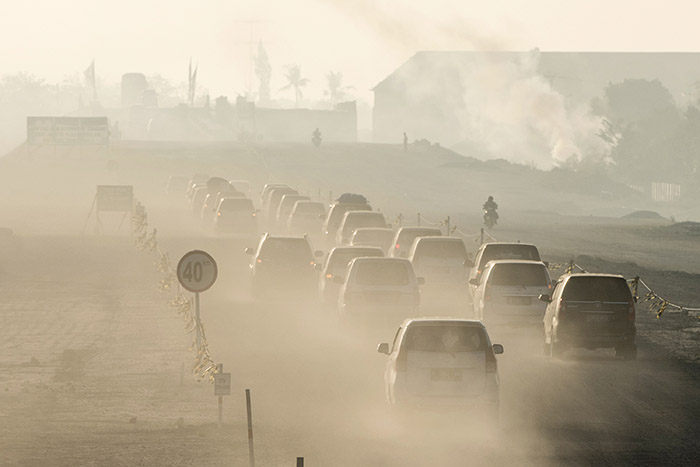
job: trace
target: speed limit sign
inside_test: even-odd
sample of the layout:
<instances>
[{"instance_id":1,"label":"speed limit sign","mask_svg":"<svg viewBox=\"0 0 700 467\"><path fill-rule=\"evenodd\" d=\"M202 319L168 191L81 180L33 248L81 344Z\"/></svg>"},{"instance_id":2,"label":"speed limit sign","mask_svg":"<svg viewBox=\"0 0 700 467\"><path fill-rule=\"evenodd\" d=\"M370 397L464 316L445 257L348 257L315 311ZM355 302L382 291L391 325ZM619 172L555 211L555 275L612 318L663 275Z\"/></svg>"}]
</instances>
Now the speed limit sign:
<instances>
[{"instance_id":1,"label":"speed limit sign","mask_svg":"<svg viewBox=\"0 0 700 467\"><path fill-rule=\"evenodd\" d=\"M216 263L212 256L205 252L200 250L195 250L187 253L182 257L177 266L177 276L179 281L184 288L190 292L197 293L208 290L216 281L218 272Z\"/></svg>"}]
</instances>

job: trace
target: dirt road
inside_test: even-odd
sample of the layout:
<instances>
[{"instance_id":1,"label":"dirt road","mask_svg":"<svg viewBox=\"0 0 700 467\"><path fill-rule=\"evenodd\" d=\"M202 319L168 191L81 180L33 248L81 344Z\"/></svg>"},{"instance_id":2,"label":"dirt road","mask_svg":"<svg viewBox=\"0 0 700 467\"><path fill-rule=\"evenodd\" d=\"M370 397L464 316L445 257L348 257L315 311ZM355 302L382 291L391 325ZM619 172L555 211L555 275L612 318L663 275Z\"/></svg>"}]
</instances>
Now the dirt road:
<instances>
[{"instance_id":1,"label":"dirt road","mask_svg":"<svg viewBox=\"0 0 700 467\"><path fill-rule=\"evenodd\" d=\"M494 342L503 343L506 352L499 359L501 398L500 430L495 434L474 413L409 413L389 411L383 400L383 356L375 352L377 342L391 340L394 330L350 327L310 303L255 303L248 294L246 243L209 238L190 221L179 203L165 204L160 193L166 174L155 159L140 164L135 158L121 161L131 172L106 173L97 160L81 172L64 169L56 160L49 165L58 171L37 187L23 186L37 167L15 161L0 173L0 215L17 233L0 253L0 466L211 466L248 465L244 388L252 390L258 466L292 465L296 456L305 456L307 465L325 466L578 465L695 465L700 437L700 378L697 364L682 363L666 349L674 347L677 332L659 326L648 313L638 312L640 356L634 363L616 360L609 351L573 351L565 361L551 361L541 355L542 343L539 326L489 329ZM127 235L80 236L96 183L133 183L148 208L151 225L158 228L162 247L175 259L190 249L206 249L220 262L220 280L202 296L202 313L213 358L233 374L233 395L224 399L224 427L216 427L216 401L210 383L196 383L188 372L194 359L183 323L167 305L169 296L159 293L153 257L137 250ZM544 253L565 258L570 254L592 254L620 262L636 258L674 293L682 288L688 301L695 298L695 275L684 276L680 286L662 268L698 274L695 239L656 238L659 231L564 216L557 219L556 228L544 229L540 222L547 216L523 215L501 229L502 239L530 240L542 245ZM422 159L422 170L437 178L421 180L416 196L400 190L416 188L407 169L402 169L397 186L381 188L381 173L366 181L382 208L399 212L409 204L438 219L443 212L456 212L454 197L429 191L442 183ZM282 155L266 158L267 170L293 174L299 182L335 173L334 186L354 185L350 177L362 177L361 166L344 175L340 149L311 172ZM223 156L205 169L240 176ZM190 158L168 170L197 172L202 163ZM695 343L695 327L675 316L673 321ZM104 223L115 231L119 220L104 217ZM260 159L252 156L239 165L256 165ZM398 159L384 147L389 166ZM474 220L454 215L463 227ZM444 180L456 180L464 174L448 173Z\"/></svg>"}]
</instances>

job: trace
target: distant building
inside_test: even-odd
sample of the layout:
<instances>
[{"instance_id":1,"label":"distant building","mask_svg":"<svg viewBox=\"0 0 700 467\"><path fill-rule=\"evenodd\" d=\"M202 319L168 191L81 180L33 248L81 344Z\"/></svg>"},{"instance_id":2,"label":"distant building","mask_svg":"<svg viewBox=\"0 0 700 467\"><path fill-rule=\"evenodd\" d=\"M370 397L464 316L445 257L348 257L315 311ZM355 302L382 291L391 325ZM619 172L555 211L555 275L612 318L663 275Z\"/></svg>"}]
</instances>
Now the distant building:
<instances>
[{"instance_id":1,"label":"distant building","mask_svg":"<svg viewBox=\"0 0 700 467\"><path fill-rule=\"evenodd\" d=\"M535 67L534 71L549 82L551 88L561 94L567 103L588 104L593 98L602 97L604 88L610 83L616 83L628 79L657 79L671 92L677 103L682 103L692 92L694 98L698 98L698 83L700 79L700 53L594 52L518 52L420 51L374 87L373 141L400 143L404 130L413 139L423 138L449 146L458 143L461 133L459 114L468 110L464 94L475 91L468 88L470 81L465 79L466 74L473 80L475 71L487 86L489 81L503 79L500 72L509 67Z\"/></svg>"}]
</instances>

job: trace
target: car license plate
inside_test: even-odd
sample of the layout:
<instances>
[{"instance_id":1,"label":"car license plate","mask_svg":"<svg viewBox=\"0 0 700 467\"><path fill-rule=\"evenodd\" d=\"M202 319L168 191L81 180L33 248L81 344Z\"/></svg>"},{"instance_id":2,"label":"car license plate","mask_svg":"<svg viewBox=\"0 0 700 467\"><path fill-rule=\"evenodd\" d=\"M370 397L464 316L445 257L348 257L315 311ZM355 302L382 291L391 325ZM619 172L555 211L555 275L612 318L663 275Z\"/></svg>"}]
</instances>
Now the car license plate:
<instances>
[{"instance_id":1,"label":"car license plate","mask_svg":"<svg viewBox=\"0 0 700 467\"><path fill-rule=\"evenodd\" d=\"M522 306L527 305L531 305L531 297L507 297L507 303L510 305L518 305Z\"/></svg>"},{"instance_id":2,"label":"car license plate","mask_svg":"<svg viewBox=\"0 0 700 467\"><path fill-rule=\"evenodd\" d=\"M453 368L432 368L431 371L431 380L438 381L462 381L462 370Z\"/></svg>"},{"instance_id":3,"label":"car license plate","mask_svg":"<svg viewBox=\"0 0 700 467\"><path fill-rule=\"evenodd\" d=\"M609 322L608 315L595 314L594 314L587 316L587 322L592 322L596 323Z\"/></svg>"}]
</instances>

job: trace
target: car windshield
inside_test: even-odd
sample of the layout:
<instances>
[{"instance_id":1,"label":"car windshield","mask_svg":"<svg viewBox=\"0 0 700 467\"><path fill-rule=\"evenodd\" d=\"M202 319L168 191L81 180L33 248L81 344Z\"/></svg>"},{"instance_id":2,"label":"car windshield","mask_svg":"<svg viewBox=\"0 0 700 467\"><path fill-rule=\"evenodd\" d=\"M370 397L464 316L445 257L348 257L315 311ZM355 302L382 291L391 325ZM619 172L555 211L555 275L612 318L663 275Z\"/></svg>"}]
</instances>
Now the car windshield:
<instances>
[{"instance_id":1,"label":"car windshield","mask_svg":"<svg viewBox=\"0 0 700 467\"><path fill-rule=\"evenodd\" d=\"M401 246L406 249L410 248L413 242L417 237L430 236L442 236L441 230L437 229L421 229L419 230L402 230L398 237L397 242Z\"/></svg>"},{"instance_id":2,"label":"car windshield","mask_svg":"<svg viewBox=\"0 0 700 467\"><path fill-rule=\"evenodd\" d=\"M344 273L350 261L354 258L368 256L375 257L382 256L381 253L373 249L351 249L347 250L335 251L329 260L328 271L333 274L340 274Z\"/></svg>"},{"instance_id":3,"label":"car windshield","mask_svg":"<svg viewBox=\"0 0 700 467\"><path fill-rule=\"evenodd\" d=\"M540 264L495 264L489 278L489 284L496 286L548 286L547 274L544 265Z\"/></svg>"},{"instance_id":4,"label":"car windshield","mask_svg":"<svg viewBox=\"0 0 700 467\"><path fill-rule=\"evenodd\" d=\"M301 202L297 202L294 208L294 214L322 214L326 212L322 203L311 202L305 203Z\"/></svg>"},{"instance_id":5,"label":"car windshield","mask_svg":"<svg viewBox=\"0 0 700 467\"><path fill-rule=\"evenodd\" d=\"M279 260L292 262L313 261L313 255L308 241L302 238L268 238L261 246L259 257L263 259Z\"/></svg>"},{"instance_id":6,"label":"car windshield","mask_svg":"<svg viewBox=\"0 0 700 467\"><path fill-rule=\"evenodd\" d=\"M253 212L254 208L251 200L244 198L223 198L220 203L219 208L220 211L233 212L243 211L248 212Z\"/></svg>"},{"instance_id":7,"label":"car windshield","mask_svg":"<svg viewBox=\"0 0 700 467\"><path fill-rule=\"evenodd\" d=\"M349 211L371 211L370 205L346 204L337 204L333 206L328 222L328 227L338 227L345 213Z\"/></svg>"},{"instance_id":8,"label":"car windshield","mask_svg":"<svg viewBox=\"0 0 700 467\"><path fill-rule=\"evenodd\" d=\"M420 241L416 247L414 255L416 257L451 258L465 259L467 256L467 252L463 242L450 240L451 241Z\"/></svg>"},{"instance_id":9,"label":"car windshield","mask_svg":"<svg viewBox=\"0 0 700 467\"><path fill-rule=\"evenodd\" d=\"M625 279L613 277L598 277L600 276L580 277L571 277L566 283L562 298L574 301L592 301L615 302L628 302L631 298L631 293Z\"/></svg>"},{"instance_id":10,"label":"car windshield","mask_svg":"<svg viewBox=\"0 0 700 467\"><path fill-rule=\"evenodd\" d=\"M358 230L353 237L353 242L379 242L386 243L390 242L394 234L392 230Z\"/></svg>"},{"instance_id":11,"label":"car windshield","mask_svg":"<svg viewBox=\"0 0 700 467\"><path fill-rule=\"evenodd\" d=\"M356 276L356 282L360 285L391 286L401 286L409 284L410 278L408 270L405 263L394 261L367 261L356 264L357 269Z\"/></svg>"},{"instance_id":12,"label":"car windshield","mask_svg":"<svg viewBox=\"0 0 700 467\"><path fill-rule=\"evenodd\" d=\"M349 232L357 228L364 227L386 227L386 221L383 215L384 214L372 212L364 212L350 215L345 219L344 231Z\"/></svg>"},{"instance_id":13,"label":"car windshield","mask_svg":"<svg viewBox=\"0 0 700 467\"><path fill-rule=\"evenodd\" d=\"M482 255L480 263L480 269L489 261L493 260L506 259L540 261L540 256L537 249L534 245L516 244L489 244L485 249Z\"/></svg>"},{"instance_id":14,"label":"car windshield","mask_svg":"<svg viewBox=\"0 0 700 467\"><path fill-rule=\"evenodd\" d=\"M424 325L410 326L404 339L404 346L409 351L435 352L446 353L469 352L482 352L486 350L487 346L487 340L483 329L475 326L457 325L446 325L440 326Z\"/></svg>"}]
</instances>

